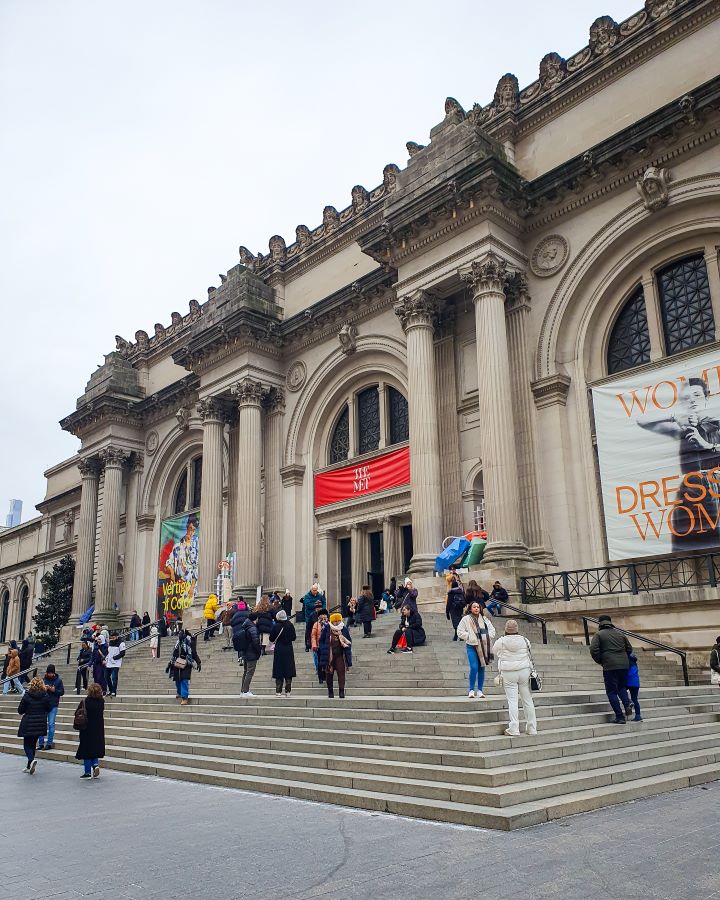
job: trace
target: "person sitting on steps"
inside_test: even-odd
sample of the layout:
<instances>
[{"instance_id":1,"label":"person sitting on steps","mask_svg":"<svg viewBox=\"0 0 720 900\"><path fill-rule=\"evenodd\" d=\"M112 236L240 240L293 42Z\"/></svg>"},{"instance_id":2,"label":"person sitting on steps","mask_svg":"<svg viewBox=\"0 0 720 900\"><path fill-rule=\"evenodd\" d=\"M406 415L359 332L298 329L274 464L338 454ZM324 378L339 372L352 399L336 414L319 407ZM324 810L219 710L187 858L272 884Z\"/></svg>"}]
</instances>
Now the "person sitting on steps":
<instances>
[{"instance_id":1,"label":"person sitting on steps","mask_svg":"<svg viewBox=\"0 0 720 900\"><path fill-rule=\"evenodd\" d=\"M495 581L490 596L490 602L486 603L486 610L491 615L502 615L503 603L507 602L509 598L507 590L503 587L499 581Z\"/></svg>"},{"instance_id":2,"label":"person sitting on steps","mask_svg":"<svg viewBox=\"0 0 720 900\"><path fill-rule=\"evenodd\" d=\"M391 647L387 652L394 653L398 650L397 646L403 634L405 638L405 647L399 648L399 652L413 652L414 647L418 647L425 643L426 637L420 614L409 605L404 605L401 610L401 617L399 626L393 635Z\"/></svg>"}]
</instances>

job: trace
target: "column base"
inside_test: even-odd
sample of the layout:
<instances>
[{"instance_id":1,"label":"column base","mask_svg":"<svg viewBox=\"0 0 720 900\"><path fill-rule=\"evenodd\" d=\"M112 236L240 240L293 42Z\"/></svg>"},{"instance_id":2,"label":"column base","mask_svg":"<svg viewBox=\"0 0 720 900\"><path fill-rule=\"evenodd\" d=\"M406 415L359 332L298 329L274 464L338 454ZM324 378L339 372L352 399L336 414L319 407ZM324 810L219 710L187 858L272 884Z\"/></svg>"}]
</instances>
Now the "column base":
<instances>
[{"instance_id":1,"label":"column base","mask_svg":"<svg viewBox=\"0 0 720 900\"><path fill-rule=\"evenodd\" d=\"M426 554L414 554L411 560L408 571L410 575L418 575L433 574L435 569L436 555L424 553Z\"/></svg>"},{"instance_id":2,"label":"column base","mask_svg":"<svg viewBox=\"0 0 720 900\"><path fill-rule=\"evenodd\" d=\"M498 542L489 542L485 549L480 566L490 565L494 566L508 564L513 565L521 565L527 562L532 564L533 560L526 546L521 542Z\"/></svg>"},{"instance_id":3,"label":"column base","mask_svg":"<svg viewBox=\"0 0 720 900\"><path fill-rule=\"evenodd\" d=\"M529 554L534 561L543 566L551 568L555 568L559 565L553 551L543 545L538 547L531 547L529 550Z\"/></svg>"},{"instance_id":4,"label":"column base","mask_svg":"<svg viewBox=\"0 0 720 900\"><path fill-rule=\"evenodd\" d=\"M232 596L234 600L241 596L244 598L245 602L250 605L254 605L256 601L256 595L258 584L252 585L237 585L233 586Z\"/></svg>"},{"instance_id":5,"label":"column base","mask_svg":"<svg viewBox=\"0 0 720 900\"><path fill-rule=\"evenodd\" d=\"M93 614L90 623L105 624L111 632L113 628L119 629L121 625L120 613L116 610L98 610L96 609Z\"/></svg>"}]
</instances>

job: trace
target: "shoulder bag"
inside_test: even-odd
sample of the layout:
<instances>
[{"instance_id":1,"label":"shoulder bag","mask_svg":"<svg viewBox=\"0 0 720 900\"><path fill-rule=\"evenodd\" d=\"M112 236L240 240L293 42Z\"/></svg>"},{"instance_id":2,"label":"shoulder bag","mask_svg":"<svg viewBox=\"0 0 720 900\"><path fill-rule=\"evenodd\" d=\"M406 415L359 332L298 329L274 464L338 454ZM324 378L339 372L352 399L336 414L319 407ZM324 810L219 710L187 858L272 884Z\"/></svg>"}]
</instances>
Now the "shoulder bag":
<instances>
[{"instance_id":1,"label":"shoulder bag","mask_svg":"<svg viewBox=\"0 0 720 900\"><path fill-rule=\"evenodd\" d=\"M710 682L711 684L720 686L720 673L719 673L711 669L710 678ZM711 653L714 653L716 657L716 664L720 665L720 655L717 650L713 649Z\"/></svg>"},{"instance_id":2,"label":"shoulder bag","mask_svg":"<svg viewBox=\"0 0 720 900\"><path fill-rule=\"evenodd\" d=\"M83 698L75 711L73 722L73 729L79 731L87 730L88 722L88 717L84 699Z\"/></svg>"},{"instance_id":3,"label":"shoulder bag","mask_svg":"<svg viewBox=\"0 0 720 900\"><path fill-rule=\"evenodd\" d=\"M542 689L542 678L540 674L537 670L533 659L530 644L526 637L524 639L526 644L531 665L530 678L530 684L531 692L540 692Z\"/></svg>"},{"instance_id":4,"label":"shoulder bag","mask_svg":"<svg viewBox=\"0 0 720 900\"><path fill-rule=\"evenodd\" d=\"M266 650L266 654L272 654L275 652L275 648L277 641L280 637L284 630L284 626L283 626L274 641L269 643Z\"/></svg>"}]
</instances>

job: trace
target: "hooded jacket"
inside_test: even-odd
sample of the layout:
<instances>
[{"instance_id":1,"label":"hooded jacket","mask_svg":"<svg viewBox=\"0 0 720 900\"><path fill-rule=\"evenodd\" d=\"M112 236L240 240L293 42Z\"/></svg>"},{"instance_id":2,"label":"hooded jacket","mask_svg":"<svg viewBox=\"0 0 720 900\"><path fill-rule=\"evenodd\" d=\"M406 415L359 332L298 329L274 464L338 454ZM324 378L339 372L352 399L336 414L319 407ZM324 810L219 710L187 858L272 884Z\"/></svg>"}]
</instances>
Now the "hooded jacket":
<instances>
[{"instance_id":1,"label":"hooded jacket","mask_svg":"<svg viewBox=\"0 0 720 900\"><path fill-rule=\"evenodd\" d=\"M47 695L51 703L51 707L55 707L59 706L60 698L64 695L65 691L64 685L61 677L56 673L53 679L46 674L43 678L46 688L50 686L54 687L54 691L47 691Z\"/></svg>"}]
</instances>

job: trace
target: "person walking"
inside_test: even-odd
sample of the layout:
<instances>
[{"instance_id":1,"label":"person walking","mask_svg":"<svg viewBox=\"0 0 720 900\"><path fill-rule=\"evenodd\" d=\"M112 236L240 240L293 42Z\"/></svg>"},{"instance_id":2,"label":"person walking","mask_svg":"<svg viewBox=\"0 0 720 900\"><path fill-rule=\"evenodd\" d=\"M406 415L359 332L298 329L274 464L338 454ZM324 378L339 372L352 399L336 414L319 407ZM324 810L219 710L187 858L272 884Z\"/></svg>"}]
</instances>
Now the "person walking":
<instances>
[{"instance_id":1,"label":"person walking","mask_svg":"<svg viewBox=\"0 0 720 900\"><path fill-rule=\"evenodd\" d=\"M369 585L363 585L362 590L357 598L357 610L355 616L355 620L362 623L363 627L363 638L372 638L372 623L375 617L375 607L374 598Z\"/></svg>"},{"instance_id":2,"label":"person walking","mask_svg":"<svg viewBox=\"0 0 720 900\"><path fill-rule=\"evenodd\" d=\"M633 721L642 721L641 711L638 696L639 698L640 680L637 655L633 652L629 657L630 664L627 677L627 686L630 696L630 700L635 713Z\"/></svg>"},{"instance_id":3,"label":"person walking","mask_svg":"<svg viewBox=\"0 0 720 900\"><path fill-rule=\"evenodd\" d=\"M158 649L159 638L159 634L158 629L156 625L152 624L150 627L150 650L152 658L156 658Z\"/></svg>"},{"instance_id":4,"label":"person walking","mask_svg":"<svg viewBox=\"0 0 720 900\"><path fill-rule=\"evenodd\" d=\"M257 628L260 636L261 644L261 655L265 655L265 648L264 635L269 635L272 629L274 620L269 596L263 593L254 610L258 613Z\"/></svg>"},{"instance_id":5,"label":"person walking","mask_svg":"<svg viewBox=\"0 0 720 900\"><path fill-rule=\"evenodd\" d=\"M334 674L337 673L338 686L340 699L345 699L345 689L346 673L352 664L351 638L350 633L340 613L332 613L330 617L328 626L323 628L319 641L319 666L326 672L326 681L329 699L334 697Z\"/></svg>"},{"instance_id":6,"label":"person walking","mask_svg":"<svg viewBox=\"0 0 720 900\"><path fill-rule=\"evenodd\" d=\"M92 650L91 662L92 666L93 682L99 685L103 696L107 693L107 686L105 664L107 649L103 641L101 634L97 634L95 638Z\"/></svg>"},{"instance_id":7,"label":"person walking","mask_svg":"<svg viewBox=\"0 0 720 900\"><path fill-rule=\"evenodd\" d=\"M79 744L75 755L77 759L83 761L84 771L80 779L98 778L100 774L99 762L105 755L104 710L105 706L102 689L99 684L93 683L87 690L86 696L80 703L84 706L87 719L86 727L79 731Z\"/></svg>"},{"instance_id":8,"label":"person walking","mask_svg":"<svg viewBox=\"0 0 720 900\"><path fill-rule=\"evenodd\" d=\"M227 601L225 606L220 615L220 634L225 634L226 638L226 649L232 649L232 629L231 624L235 609L232 601Z\"/></svg>"},{"instance_id":9,"label":"person walking","mask_svg":"<svg viewBox=\"0 0 720 900\"><path fill-rule=\"evenodd\" d=\"M494 639L496 632L489 618L485 617L479 602L475 601L466 609L466 614L459 622L457 628L457 636L459 640L465 642L469 668L469 689L468 698L484 698L483 690L485 678L485 671L492 659L490 641Z\"/></svg>"},{"instance_id":10,"label":"person walking","mask_svg":"<svg viewBox=\"0 0 720 900\"><path fill-rule=\"evenodd\" d=\"M28 684L30 679L27 670L32 667L34 652L34 644L31 644L28 638L24 638L19 651L19 656L20 672L26 673L20 676L20 680L24 685Z\"/></svg>"},{"instance_id":11,"label":"person walking","mask_svg":"<svg viewBox=\"0 0 720 900\"><path fill-rule=\"evenodd\" d=\"M243 659L243 675L241 689L241 697L250 698L255 696L250 690L251 683L256 669L257 663L261 655L261 641L257 626L258 613L253 610L248 616L243 625L245 640Z\"/></svg>"},{"instance_id":12,"label":"person walking","mask_svg":"<svg viewBox=\"0 0 720 900\"><path fill-rule=\"evenodd\" d=\"M142 638L146 638L150 636L151 617L148 611L145 611L142 618L142 633L141 631Z\"/></svg>"},{"instance_id":13,"label":"person walking","mask_svg":"<svg viewBox=\"0 0 720 900\"><path fill-rule=\"evenodd\" d=\"M77 664L77 668L75 682L75 691L79 696L81 684L83 689L86 690L88 685L88 673L92 663L92 651L87 640L83 640L76 660Z\"/></svg>"},{"instance_id":14,"label":"person walking","mask_svg":"<svg viewBox=\"0 0 720 900\"><path fill-rule=\"evenodd\" d=\"M599 627L590 644L590 651L592 659L603 668L603 675L606 693L611 706L615 715L614 724L625 724L632 711L627 701L627 675L630 664L629 657L633 652L633 648L625 635L614 627L610 616L602 615L598 617ZM625 706L624 713L621 704L621 697Z\"/></svg>"},{"instance_id":15,"label":"person walking","mask_svg":"<svg viewBox=\"0 0 720 900\"><path fill-rule=\"evenodd\" d=\"M321 592L319 584L314 582L309 591L302 597L302 604L306 626L305 637L305 646L306 652L310 652L310 633L313 622L311 620L313 612L318 608L327 608L325 595Z\"/></svg>"},{"instance_id":16,"label":"person walking","mask_svg":"<svg viewBox=\"0 0 720 900\"><path fill-rule=\"evenodd\" d=\"M520 735L518 695L522 704L526 722L526 735L537 735L537 719L530 684L532 665L531 646L527 638L520 635L516 619L508 619L505 624L505 634L493 644L492 651L498 661L499 676L507 699L509 711L509 724L504 733L509 736L516 736Z\"/></svg>"},{"instance_id":17,"label":"person walking","mask_svg":"<svg viewBox=\"0 0 720 900\"><path fill-rule=\"evenodd\" d=\"M3 686L3 694L8 694L12 685L22 696L25 692L25 688L17 674L21 671L19 654L17 649L13 648L9 652L9 657L6 670L6 679Z\"/></svg>"},{"instance_id":18,"label":"person walking","mask_svg":"<svg viewBox=\"0 0 720 900\"><path fill-rule=\"evenodd\" d=\"M398 643L404 634L405 639L405 646L399 649L400 652L413 652L414 647L420 646L426 642L426 636L420 614L410 606L404 605L401 610L401 616L398 629L394 632L390 649L388 650L388 654L395 653L398 648Z\"/></svg>"},{"instance_id":19,"label":"person walking","mask_svg":"<svg viewBox=\"0 0 720 900\"><path fill-rule=\"evenodd\" d=\"M269 639L274 645L272 676L275 680L276 688L276 696L282 696L283 681L285 690L284 697L288 697L291 691L292 680L296 675L296 670L293 643L296 639L296 632L293 624L288 618L284 610L280 609L277 613L275 621L270 632Z\"/></svg>"},{"instance_id":20,"label":"person walking","mask_svg":"<svg viewBox=\"0 0 720 900\"><path fill-rule=\"evenodd\" d=\"M447 592L446 601L446 616L447 620L451 621L453 626L453 642L458 640L457 628L464 615L467 604L465 597L465 590L459 575L457 573L456 566L450 566L449 574L446 577Z\"/></svg>"},{"instance_id":21,"label":"person walking","mask_svg":"<svg viewBox=\"0 0 720 900\"><path fill-rule=\"evenodd\" d=\"M219 604L217 596L212 592L206 601L203 614L205 620L204 641L207 641L214 637L214 627L216 620L216 616Z\"/></svg>"},{"instance_id":22,"label":"person walking","mask_svg":"<svg viewBox=\"0 0 720 900\"><path fill-rule=\"evenodd\" d=\"M495 581L490 596L490 602L486 604L486 609L490 615L502 614L503 603L505 603L510 599L507 590L503 587L499 581Z\"/></svg>"},{"instance_id":23,"label":"person walking","mask_svg":"<svg viewBox=\"0 0 720 900\"><path fill-rule=\"evenodd\" d=\"M282 609L287 613L288 619L292 616L293 612L293 608L294 602L291 592L287 589L286 589L282 598L281 599L281 605Z\"/></svg>"},{"instance_id":24,"label":"person walking","mask_svg":"<svg viewBox=\"0 0 720 900\"><path fill-rule=\"evenodd\" d=\"M709 662L711 671L710 675L712 684L720 686L720 636L717 636L715 644L711 650Z\"/></svg>"},{"instance_id":25,"label":"person walking","mask_svg":"<svg viewBox=\"0 0 720 900\"><path fill-rule=\"evenodd\" d=\"M142 622L137 610L134 610L129 623L130 633L130 640L133 642L139 640L140 634L140 629Z\"/></svg>"},{"instance_id":26,"label":"person walking","mask_svg":"<svg viewBox=\"0 0 720 900\"><path fill-rule=\"evenodd\" d=\"M47 719L52 704L46 691L43 679L36 677L29 682L28 690L23 692L18 708L18 713L22 716L18 730L18 736L23 738L24 751L27 758L25 773L34 776L37 764L36 755L36 748L39 738L43 738L47 733Z\"/></svg>"},{"instance_id":27,"label":"person walking","mask_svg":"<svg viewBox=\"0 0 720 900\"><path fill-rule=\"evenodd\" d=\"M61 677L57 674L55 665L48 663L43 680L46 691L51 703L47 718L47 744L42 736L39 739L38 750L50 750L54 749L54 740L56 719L61 698L65 692L64 684Z\"/></svg>"},{"instance_id":28,"label":"person walking","mask_svg":"<svg viewBox=\"0 0 720 900\"><path fill-rule=\"evenodd\" d=\"M324 683L325 677L319 665L319 642L323 627L328 623L328 611L322 608L318 613L317 620L313 625L311 632L311 648L315 670L320 684Z\"/></svg>"},{"instance_id":29,"label":"person walking","mask_svg":"<svg viewBox=\"0 0 720 900\"><path fill-rule=\"evenodd\" d=\"M238 656L238 663L242 664L244 656L245 644L246 638L244 626L249 616L249 609L241 595L238 599L231 623L233 646Z\"/></svg>"},{"instance_id":30,"label":"person walking","mask_svg":"<svg viewBox=\"0 0 720 900\"><path fill-rule=\"evenodd\" d=\"M475 579L471 579L468 583L465 590L465 598L467 606L476 601L480 603L482 609L486 609L486 605L490 600L490 594L482 588Z\"/></svg>"},{"instance_id":31,"label":"person walking","mask_svg":"<svg viewBox=\"0 0 720 900\"><path fill-rule=\"evenodd\" d=\"M200 673L201 669L201 661L198 655L196 641L189 629L184 629L178 634L169 665L171 679L175 680L177 695L180 700L180 705L189 705L189 698L190 682L193 666Z\"/></svg>"},{"instance_id":32,"label":"person walking","mask_svg":"<svg viewBox=\"0 0 720 900\"><path fill-rule=\"evenodd\" d=\"M126 649L126 645L120 638L117 632L113 632L107 652L105 662L105 669L108 693L114 698L117 694L120 668L121 668Z\"/></svg>"}]
</instances>

